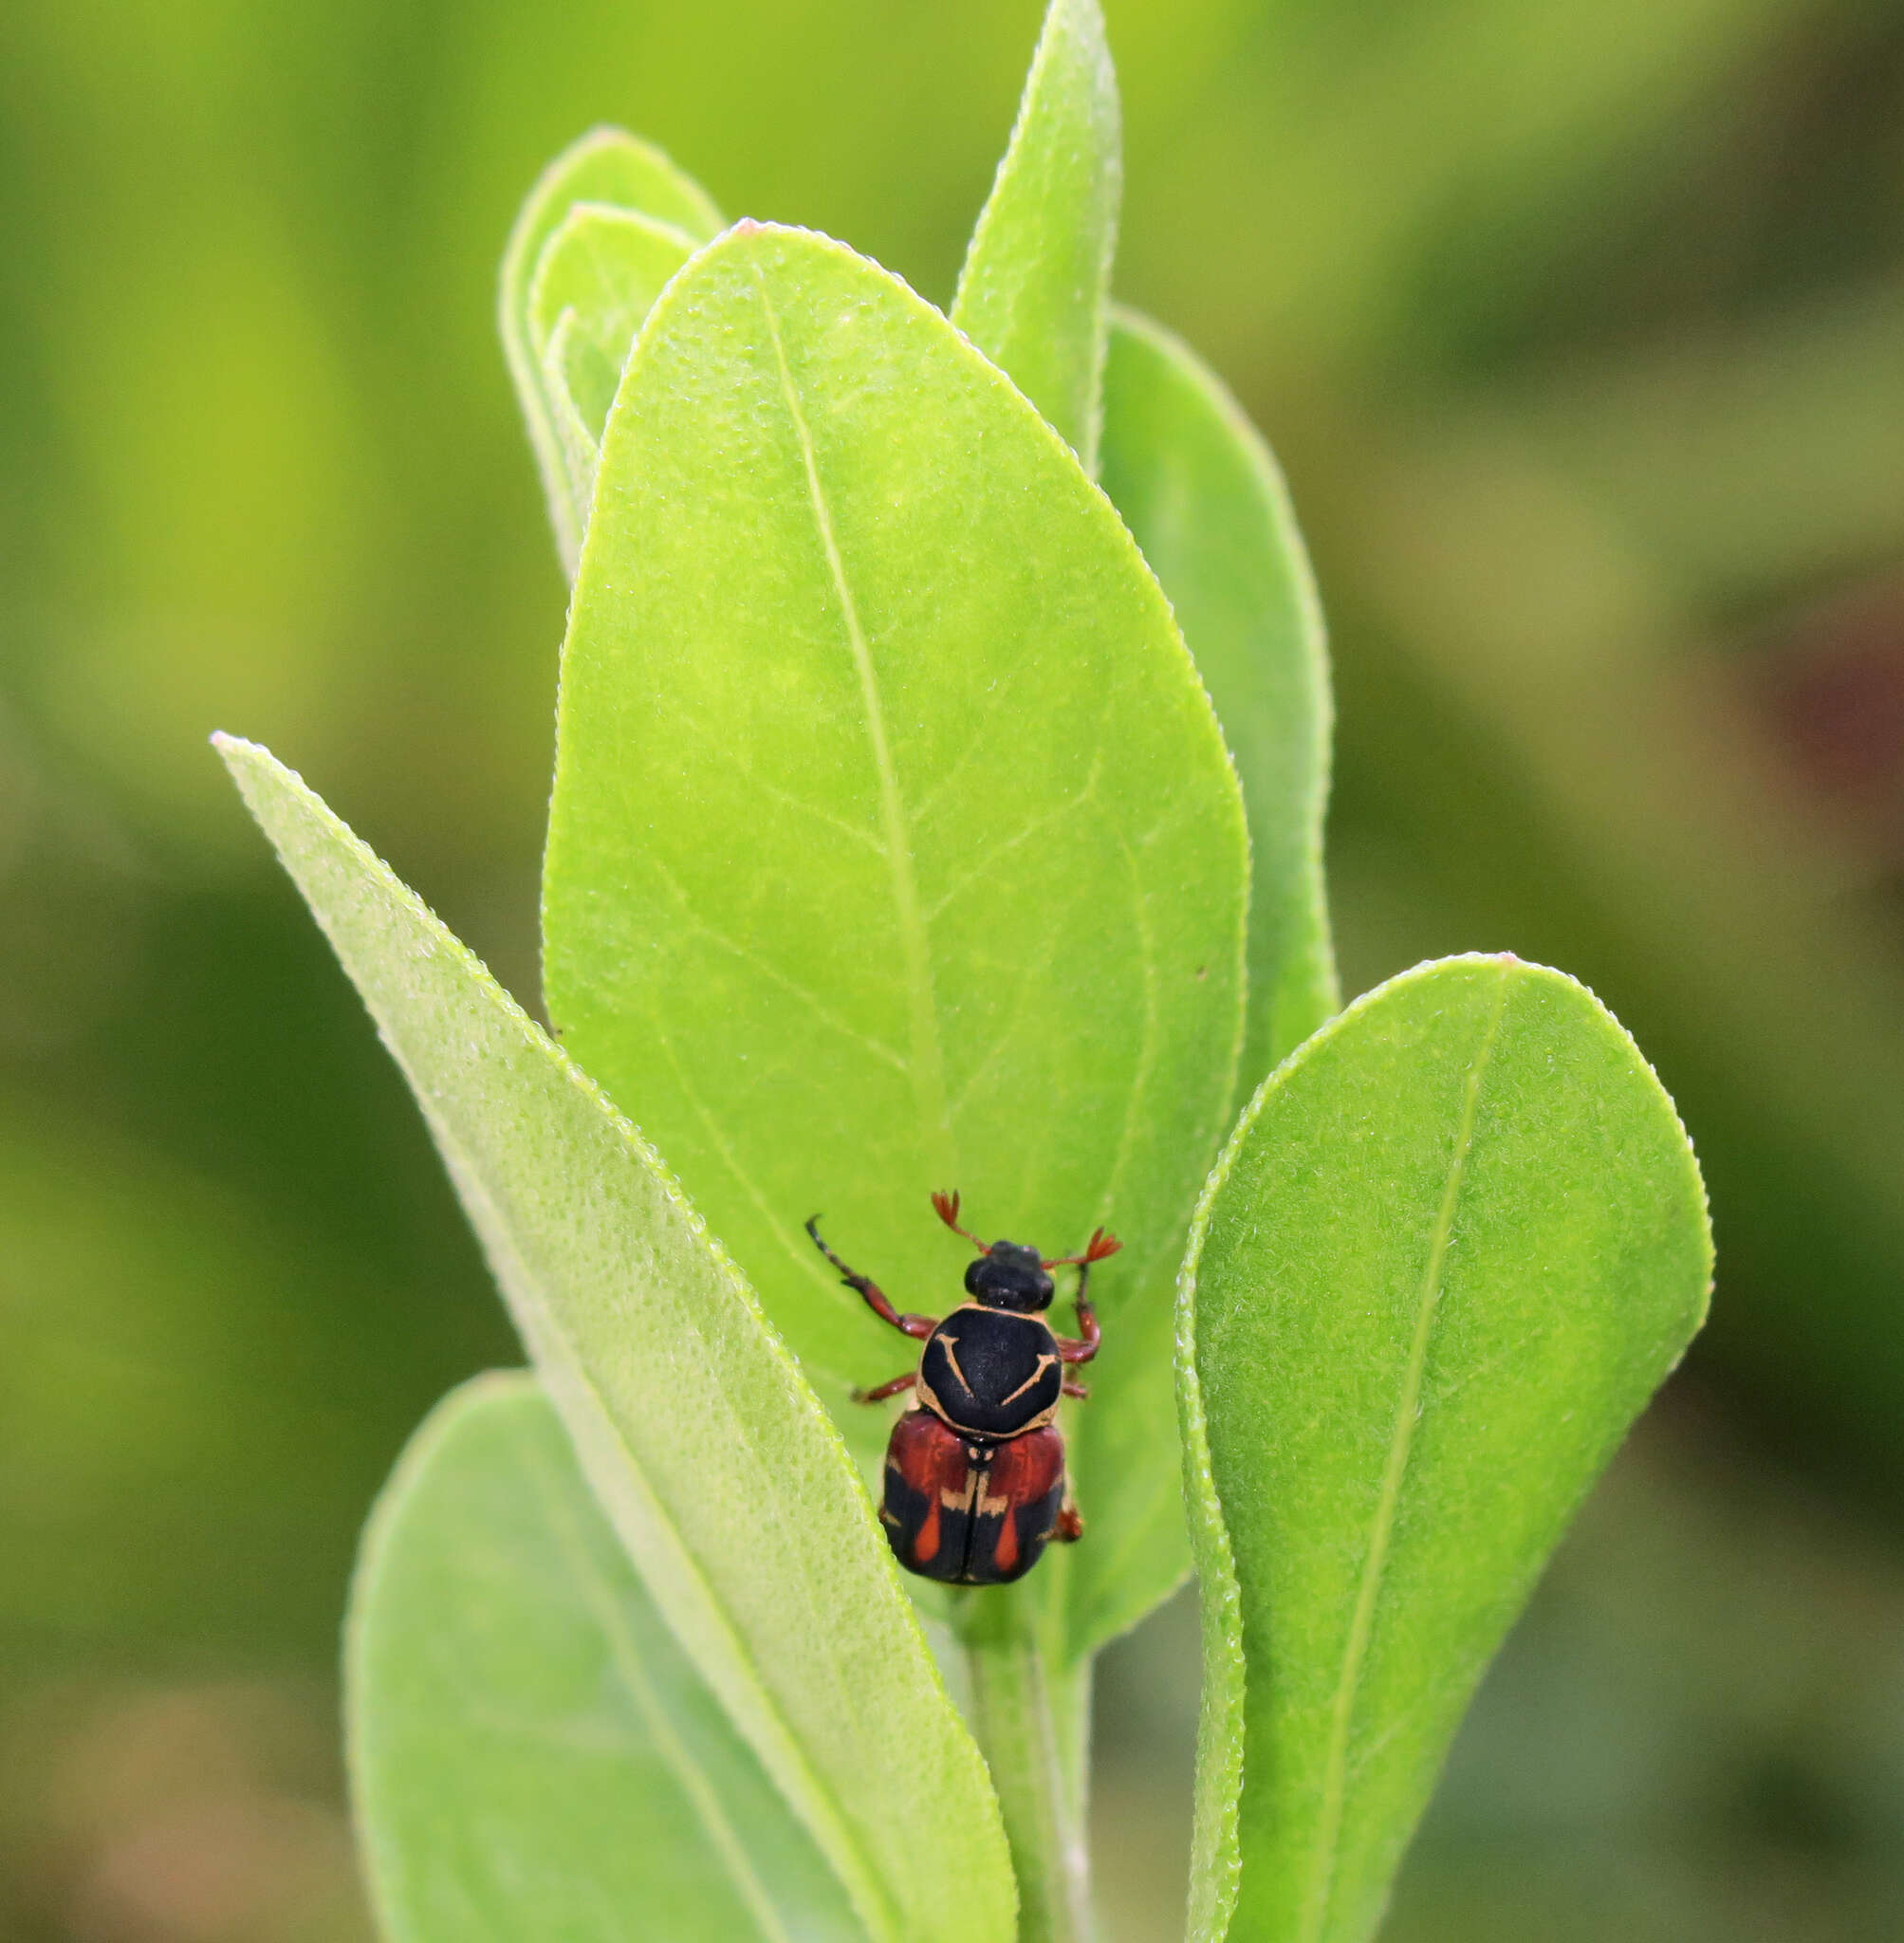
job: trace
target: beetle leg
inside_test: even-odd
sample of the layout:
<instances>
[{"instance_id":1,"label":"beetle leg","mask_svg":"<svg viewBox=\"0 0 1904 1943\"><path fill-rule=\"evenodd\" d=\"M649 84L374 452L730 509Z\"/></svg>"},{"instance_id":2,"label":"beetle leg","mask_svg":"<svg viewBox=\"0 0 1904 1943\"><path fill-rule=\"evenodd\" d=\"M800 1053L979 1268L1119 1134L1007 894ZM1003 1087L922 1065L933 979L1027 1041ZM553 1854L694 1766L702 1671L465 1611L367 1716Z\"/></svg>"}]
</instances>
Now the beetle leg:
<instances>
[{"instance_id":1,"label":"beetle leg","mask_svg":"<svg viewBox=\"0 0 1904 1943\"><path fill-rule=\"evenodd\" d=\"M1073 1379L1065 1378L1062 1384L1062 1392L1065 1396L1081 1399L1088 1398L1090 1392L1087 1385Z\"/></svg>"},{"instance_id":2,"label":"beetle leg","mask_svg":"<svg viewBox=\"0 0 1904 1943\"><path fill-rule=\"evenodd\" d=\"M1098 1353L1100 1342L1100 1329L1087 1293L1088 1264L1081 1268L1080 1283L1075 1301L1081 1334L1079 1339L1058 1338L1058 1350L1061 1360L1066 1364L1080 1364L1092 1360Z\"/></svg>"},{"instance_id":3,"label":"beetle leg","mask_svg":"<svg viewBox=\"0 0 1904 1943\"><path fill-rule=\"evenodd\" d=\"M1066 1364L1087 1363L1097 1356L1100 1340L1100 1327L1088 1297L1088 1283L1091 1265L1120 1249L1121 1244L1100 1229L1095 1231L1083 1254L1044 1265L1048 1267L1075 1265L1079 1267L1079 1280L1074 1300L1081 1332L1079 1339L1058 1339L1060 1359Z\"/></svg>"},{"instance_id":4,"label":"beetle leg","mask_svg":"<svg viewBox=\"0 0 1904 1943\"><path fill-rule=\"evenodd\" d=\"M850 1393L854 1401L864 1404L874 1404L884 1400L911 1387L916 1380L917 1373L916 1368L870 1390L855 1389Z\"/></svg>"},{"instance_id":5,"label":"beetle leg","mask_svg":"<svg viewBox=\"0 0 1904 1943\"><path fill-rule=\"evenodd\" d=\"M1061 1508L1052 1535L1055 1541L1061 1543L1076 1543L1083 1536L1083 1522L1075 1506L1067 1503Z\"/></svg>"},{"instance_id":6,"label":"beetle leg","mask_svg":"<svg viewBox=\"0 0 1904 1943\"><path fill-rule=\"evenodd\" d=\"M842 1283L861 1295L871 1309L886 1323L918 1341L928 1338L936 1326L936 1319L921 1315L897 1312L884 1293L869 1279L852 1270L823 1239L817 1230L817 1213L804 1224L809 1235L826 1260L841 1272Z\"/></svg>"}]
</instances>

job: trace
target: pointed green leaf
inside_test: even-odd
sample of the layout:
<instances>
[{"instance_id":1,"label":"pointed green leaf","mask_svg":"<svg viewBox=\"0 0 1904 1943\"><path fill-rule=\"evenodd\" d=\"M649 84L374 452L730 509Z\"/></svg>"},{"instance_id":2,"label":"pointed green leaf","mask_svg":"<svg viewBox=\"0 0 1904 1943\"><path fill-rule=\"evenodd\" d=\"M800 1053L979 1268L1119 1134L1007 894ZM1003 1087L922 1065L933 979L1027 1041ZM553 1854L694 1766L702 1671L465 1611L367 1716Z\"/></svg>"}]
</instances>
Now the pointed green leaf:
<instances>
[{"instance_id":1,"label":"pointed green leaf","mask_svg":"<svg viewBox=\"0 0 1904 1943\"><path fill-rule=\"evenodd\" d=\"M352 1785L371 1890L391 1943L464 1943L475 1936L535 1937L538 1943L632 1943L653 1936L857 1942L866 1936L823 1858L668 1630L584 1483L558 1417L532 1378L515 1374L481 1377L447 1397L416 1434L370 1520L354 1587L345 1657Z\"/></svg>"},{"instance_id":2,"label":"pointed green leaf","mask_svg":"<svg viewBox=\"0 0 1904 1943\"><path fill-rule=\"evenodd\" d=\"M565 470L568 519L579 536L585 533L603 427L635 337L663 287L698 246L684 230L604 204L576 204L543 247L527 297L530 344L544 380L544 399Z\"/></svg>"},{"instance_id":3,"label":"pointed green leaf","mask_svg":"<svg viewBox=\"0 0 1904 1943\"><path fill-rule=\"evenodd\" d=\"M1322 608L1285 486L1270 452L1227 389L1180 340L1134 312L1116 312L1106 376L1102 481L1164 588L1214 703L1239 770L1251 840L1249 1009L1238 1097L1245 1097L1339 1005L1323 883L1322 841L1332 713Z\"/></svg>"},{"instance_id":4,"label":"pointed green leaf","mask_svg":"<svg viewBox=\"0 0 1904 1943\"><path fill-rule=\"evenodd\" d=\"M592 1488L672 1630L826 1856L872 1937L1010 1937L1015 1898L996 1804L975 1748L950 1706L870 1506L833 1428L742 1279L641 1138L413 895L294 775L255 746L220 737L220 751L369 1008L413 1089Z\"/></svg>"},{"instance_id":5,"label":"pointed green leaf","mask_svg":"<svg viewBox=\"0 0 1904 1943\"><path fill-rule=\"evenodd\" d=\"M817 1209L841 1254L914 1310L952 1307L969 1250L932 1218L929 1192L958 1187L972 1226L1068 1251L1108 1221L1127 1245L1097 1276L1107 1346L1071 1427L1087 1541L1038 1569L1045 1587L1071 1572L1081 1641L1135 1619L1187 1570L1169 1364L1171 1287L1195 1194L1218 1145L1241 1033L1247 852L1240 798L1212 712L1159 591L1117 515L1026 401L934 310L876 266L812 233L745 225L700 254L672 284L642 333L613 413L564 652L545 907L547 1001L571 1050L656 1142L749 1275L871 1471L886 1436L886 1415L852 1405L849 1391L901 1371L915 1353L837 1282L801 1229Z\"/></svg>"},{"instance_id":6,"label":"pointed green leaf","mask_svg":"<svg viewBox=\"0 0 1904 1943\"><path fill-rule=\"evenodd\" d=\"M953 323L1010 378L1079 455L1088 472L1097 472L1111 276L1121 192L1120 116L1117 85L1098 0L1051 0L1008 147L969 246L952 315Z\"/></svg>"},{"instance_id":7,"label":"pointed green leaf","mask_svg":"<svg viewBox=\"0 0 1904 1943\"><path fill-rule=\"evenodd\" d=\"M1585 990L1563 975L1506 958L1466 958L1422 967L1377 990L1311 1039L1259 1093L1211 1180L1186 1263L1179 1328L1191 1500L1205 1601L1206 1677L1191 1934L1290 1943L1362 1943L1376 1929L1391 1879L1470 1693L1575 1507L1704 1318L1712 1261L1702 1187L1673 1106L1626 1034Z\"/></svg>"},{"instance_id":8,"label":"pointed green leaf","mask_svg":"<svg viewBox=\"0 0 1904 1943\"><path fill-rule=\"evenodd\" d=\"M725 224L706 194L654 146L613 128L599 128L580 139L551 163L535 184L512 230L503 261L500 290L500 325L506 355L544 483L559 553L571 579L586 523L587 502L575 497L569 453L530 320L530 293L543 250L577 203L601 204L631 211L678 231L696 243L711 239Z\"/></svg>"}]
</instances>

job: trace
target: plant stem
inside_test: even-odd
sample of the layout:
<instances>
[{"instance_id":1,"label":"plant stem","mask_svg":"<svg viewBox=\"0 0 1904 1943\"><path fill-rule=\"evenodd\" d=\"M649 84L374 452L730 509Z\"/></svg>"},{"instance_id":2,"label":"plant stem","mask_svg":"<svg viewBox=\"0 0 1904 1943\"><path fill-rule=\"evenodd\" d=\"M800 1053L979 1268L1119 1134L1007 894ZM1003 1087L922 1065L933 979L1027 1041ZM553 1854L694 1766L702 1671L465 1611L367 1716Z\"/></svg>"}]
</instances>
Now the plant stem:
<instances>
[{"instance_id":1,"label":"plant stem","mask_svg":"<svg viewBox=\"0 0 1904 1943\"><path fill-rule=\"evenodd\" d=\"M1090 1943L1092 1935L1085 1818L1091 1666L1067 1667L1044 1649L1012 1601L993 1595L984 1610L973 1613L963 1632L970 1663L971 1724L999 1796L1020 1895L1019 1943Z\"/></svg>"}]
</instances>

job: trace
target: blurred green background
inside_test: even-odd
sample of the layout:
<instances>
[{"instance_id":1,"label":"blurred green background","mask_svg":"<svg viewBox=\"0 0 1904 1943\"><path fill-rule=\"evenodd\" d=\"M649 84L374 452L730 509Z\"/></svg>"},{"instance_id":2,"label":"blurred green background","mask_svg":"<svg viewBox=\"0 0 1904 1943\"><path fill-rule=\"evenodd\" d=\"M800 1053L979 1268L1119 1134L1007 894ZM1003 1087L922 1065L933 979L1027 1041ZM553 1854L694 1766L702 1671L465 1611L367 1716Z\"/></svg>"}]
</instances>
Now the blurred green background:
<instances>
[{"instance_id":1,"label":"blurred green background","mask_svg":"<svg viewBox=\"0 0 1904 1943\"><path fill-rule=\"evenodd\" d=\"M204 746L214 726L261 738L305 771L520 993L535 993L533 903L564 594L492 328L493 268L517 199L554 149L602 119L656 138L730 210L844 235L942 302L1009 123L1039 0L619 0L613 5L396 0L9 0L0 16L0 1934L22 1943L341 1943L364 1936L339 1805L332 1661L356 1524L406 1431L457 1376L514 1352L395 1070ZM1714 1326L1600 1490L1485 1691L1402 1884L1392 1938L1888 1939L1904 1932L1904 7L1846 0L1105 0L1127 102L1129 194L1118 287L1202 347L1278 444L1312 540L1334 629L1341 711L1332 889L1348 990L1446 949L1512 949L1583 975L1632 1027L1676 1096L1710 1173L1722 1256ZM1100 1703L1101 1882L1112 1943L1180 1934L1195 1621L1181 1601L1110 1656Z\"/></svg>"}]
</instances>

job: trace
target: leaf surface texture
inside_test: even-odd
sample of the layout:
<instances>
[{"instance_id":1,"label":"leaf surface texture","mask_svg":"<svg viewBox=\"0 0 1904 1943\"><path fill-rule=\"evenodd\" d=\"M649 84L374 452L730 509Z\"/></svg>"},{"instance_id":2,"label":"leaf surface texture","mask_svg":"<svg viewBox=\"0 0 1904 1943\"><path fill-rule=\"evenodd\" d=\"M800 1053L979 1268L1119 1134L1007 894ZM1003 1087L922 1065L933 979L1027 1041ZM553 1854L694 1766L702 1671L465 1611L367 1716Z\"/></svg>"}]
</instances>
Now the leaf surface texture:
<instances>
[{"instance_id":1,"label":"leaf surface texture","mask_svg":"<svg viewBox=\"0 0 1904 1943\"><path fill-rule=\"evenodd\" d=\"M940 1313L956 1305L969 1250L933 1218L929 1192L957 1187L975 1230L1070 1253L1102 1222L1127 1242L1095 1280L1107 1339L1089 1404L1072 1415L1078 1491L1092 1536L1040 1575L1072 1575L1073 1640L1086 1644L1137 1617L1186 1570L1169 1368L1171 1286L1197 1188L1220 1142L1241 1035L1247 846L1240 796L1213 713L1155 582L1110 506L1028 404L934 310L876 266L813 233L744 225L693 259L645 324L611 416L564 654L544 917L547 1001L567 1046L659 1147L755 1286L871 1472L887 1425L848 1393L896 1374L914 1353L837 1281L801 1228L819 1210L834 1247L906 1308Z\"/></svg>"},{"instance_id":2,"label":"leaf surface texture","mask_svg":"<svg viewBox=\"0 0 1904 1943\"><path fill-rule=\"evenodd\" d=\"M1011 1937L1015 1893L995 1801L976 1749L948 1701L885 1542L836 1432L745 1282L641 1138L468 952L300 780L253 745L220 738L221 753L365 1001L415 1094L592 1490L675 1636L828 1860L871 1937Z\"/></svg>"},{"instance_id":3,"label":"leaf surface texture","mask_svg":"<svg viewBox=\"0 0 1904 1943\"><path fill-rule=\"evenodd\" d=\"M347 1638L347 1681L353 1782L372 1887L387 1934L405 1943L533 1937L540 1943L633 1943L655 1935L735 1938L735 1943L856 1943L866 1935L817 1849L669 1631L582 1479L562 1423L531 1376L481 1377L447 1397L416 1434L367 1528Z\"/></svg>"},{"instance_id":4,"label":"leaf surface texture","mask_svg":"<svg viewBox=\"0 0 1904 1943\"><path fill-rule=\"evenodd\" d=\"M1712 1264L1703 1188L1672 1104L1626 1035L1585 989L1561 974L1506 958L1467 958L1419 968L1371 993L1308 1042L1263 1088L1212 1177L1187 1259L1181 1314L1190 1496L1205 1604L1206 1672L1192 1934L1296 1943L1360 1943L1375 1932L1392 1878L1471 1691L1586 1490L1704 1318Z\"/></svg>"}]
</instances>

